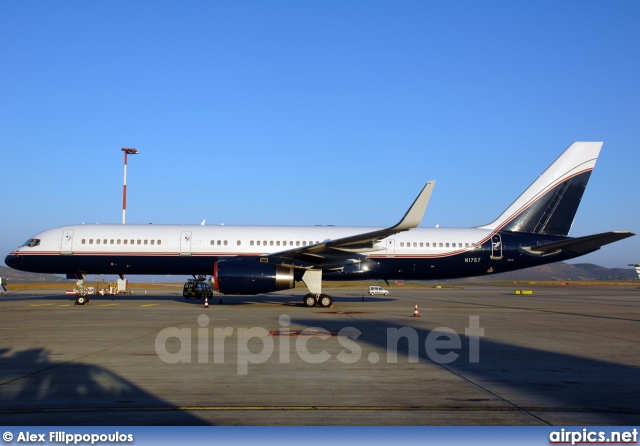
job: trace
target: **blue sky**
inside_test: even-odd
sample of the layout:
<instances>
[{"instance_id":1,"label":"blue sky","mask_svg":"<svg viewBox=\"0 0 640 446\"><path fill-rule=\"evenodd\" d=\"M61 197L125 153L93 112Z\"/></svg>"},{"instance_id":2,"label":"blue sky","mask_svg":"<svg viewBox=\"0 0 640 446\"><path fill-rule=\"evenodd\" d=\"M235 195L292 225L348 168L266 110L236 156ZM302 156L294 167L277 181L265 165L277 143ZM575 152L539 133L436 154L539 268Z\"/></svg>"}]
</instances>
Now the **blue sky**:
<instances>
[{"instance_id":1,"label":"blue sky","mask_svg":"<svg viewBox=\"0 0 640 446\"><path fill-rule=\"evenodd\" d=\"M639 232L640 217L634 191L640 162L640 4L636 1L437 2L315 1L102 1L0 1L0 33L3 59L0 69L0 136L3 193L0 252L7 253L43 229L75 223L121 223L123 166L121 147L135 147L141 152L129 160L127 223L180 223L296 225L328 224L385 226L397 222L428 179L438 181L422 226L477 226L492 221L574 140L599 140L605 143L570 234L576 236L618 229ZM612 268L640 261L640 237L633 237L579 259Z\"/></svg>"}]
</instances>

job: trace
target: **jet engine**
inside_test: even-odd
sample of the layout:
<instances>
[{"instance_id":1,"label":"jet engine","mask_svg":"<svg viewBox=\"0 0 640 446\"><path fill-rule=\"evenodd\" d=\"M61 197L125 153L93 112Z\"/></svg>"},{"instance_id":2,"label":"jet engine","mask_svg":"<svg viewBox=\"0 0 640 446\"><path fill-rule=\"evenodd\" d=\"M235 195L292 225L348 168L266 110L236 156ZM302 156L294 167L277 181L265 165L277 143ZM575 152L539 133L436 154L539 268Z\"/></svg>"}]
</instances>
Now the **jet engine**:
<instances>
[{"instance_id":1,"label":"jet engine","mask_svg":"<svg viewBox=\"0 0 640 446\"><path fill-rule=\"evenodd\" d=\"M270 292L294 288L295 284L293 268L289 268L272 264L253 261L224 260L215 263L213 276L216 290L223 294L237 294L250 295Z\"/></svg>"}]
</instances>

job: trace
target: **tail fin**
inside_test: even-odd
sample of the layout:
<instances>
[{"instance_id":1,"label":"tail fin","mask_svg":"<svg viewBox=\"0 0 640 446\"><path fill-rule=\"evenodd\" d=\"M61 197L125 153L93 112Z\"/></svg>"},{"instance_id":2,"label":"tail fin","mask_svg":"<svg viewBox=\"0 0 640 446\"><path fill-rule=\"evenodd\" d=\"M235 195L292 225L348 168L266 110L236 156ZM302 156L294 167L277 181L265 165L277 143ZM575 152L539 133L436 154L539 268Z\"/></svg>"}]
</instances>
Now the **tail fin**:
<instances>
[{"instance_id":1,"label":"tail fin","mask_svg":"<svg viewBox=\"0 0 640 446\"><path fill-rule=\"evenodd\" d=\"M593 170L603 143L599 142L575 142L549 167L508 208L492 223L481 228L487 229L566 236L569 232L592 170Z\"/></svg>"}]
</instances>

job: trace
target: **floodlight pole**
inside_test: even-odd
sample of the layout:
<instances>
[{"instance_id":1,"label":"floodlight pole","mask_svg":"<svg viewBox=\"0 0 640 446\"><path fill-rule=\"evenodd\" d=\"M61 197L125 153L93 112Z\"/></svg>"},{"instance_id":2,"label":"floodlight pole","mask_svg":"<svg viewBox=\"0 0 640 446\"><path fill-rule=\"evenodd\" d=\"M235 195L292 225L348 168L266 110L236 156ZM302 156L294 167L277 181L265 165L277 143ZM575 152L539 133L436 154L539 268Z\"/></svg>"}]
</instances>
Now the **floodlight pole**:
<instances>
[{"instance_id":1,"label":"floodlight pole","mask_svg":"<svg viewBox=\"0 0 640 446\"><path fill-rule=\"evenodd\" d=\"M128 154L138 154L139 152L134 148L123 148L120 150L124 151L124 175L123 198L123 204L122 223L124 226L126 219L126 185L127 163L127 158Z\"/></svg>"}]
</instances>

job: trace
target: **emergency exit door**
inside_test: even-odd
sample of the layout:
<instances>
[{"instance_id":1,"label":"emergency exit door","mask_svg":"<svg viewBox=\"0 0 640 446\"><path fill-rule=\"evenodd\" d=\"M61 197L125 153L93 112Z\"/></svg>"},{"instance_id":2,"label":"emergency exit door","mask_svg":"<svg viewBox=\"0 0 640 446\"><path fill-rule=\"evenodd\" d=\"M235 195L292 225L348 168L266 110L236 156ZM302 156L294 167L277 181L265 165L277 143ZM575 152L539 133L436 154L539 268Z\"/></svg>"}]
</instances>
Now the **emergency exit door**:
<instances>
[{"instance_id":1,"label":"emergency exit door","mask_svg":"<svg viewBox=\"0 0 640 446\"><path fill-rule=\"evenodd\" d=\"M61 254L69 254L69 255L73 253L73 240L74 230L64 230L62 235L61 244Z\"/></svg>"},{"instance_id":2,"label":"emergency exit door","mask_svg":"<svg viewBox=\"0 0 640 446\"><path fill-rule=\"evenodd\" d=\"M502 255L503 250L501 236L500 234L496 234L492 236L491 243L491 260L501 260L503 257L503 253Z\"/></svg>"},{"instance_id":3,"label":"emergency exit door","mask_svg":"<svg viewBox=\"0 0 640 446\"><path fill-rule=\"evenodd\" d=\"M180 255L190 255L191 253L192 231L182 231L181 234L180 251Z\"/></svg>"}]
</instances>

